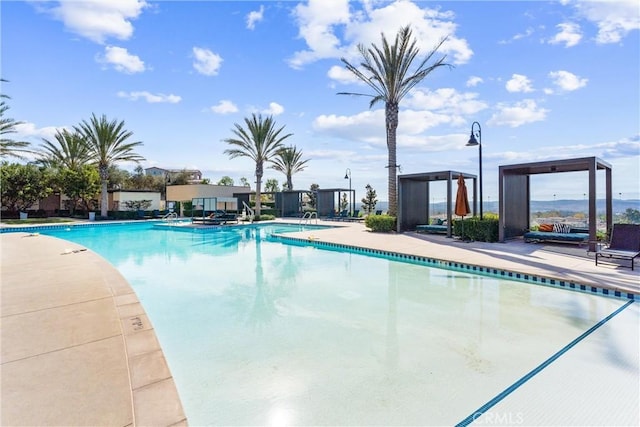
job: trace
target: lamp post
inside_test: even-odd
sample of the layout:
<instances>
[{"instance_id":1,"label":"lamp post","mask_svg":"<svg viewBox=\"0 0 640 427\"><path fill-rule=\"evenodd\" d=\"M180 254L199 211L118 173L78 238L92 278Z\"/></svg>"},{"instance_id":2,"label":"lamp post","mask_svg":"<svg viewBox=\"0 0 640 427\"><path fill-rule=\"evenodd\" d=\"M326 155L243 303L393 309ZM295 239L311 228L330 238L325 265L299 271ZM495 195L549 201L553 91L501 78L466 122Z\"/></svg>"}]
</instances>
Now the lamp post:
<instances>
[{"instance_id":1,"label":"lamp post","mask_svg":"<svg viewBox=\"0 0 640 427\"><path fill-rule=\"evenodd\" d=\"M482 156L481 133L481 127L478 122L474 121L472 124L470 138L466 146L479 146L479 195L480 201L479 205L480 211L480 219L483 220L483 183L482 174ZM477 125L477 133L474 134L474 125ZM478 139L475 139L477 135Z\"/></svg>"},{"instance_id":2,"label":"lamp post","mask_svg":"<svg viewBox=\"0 0 640 427\"><path fill-rule=\"evenodd\" d=\"M164 178L164 192L165 206L165 210L169 209L168 208L167 203L167 187L171 182L171 177L169 172L166 172Z\"/></svg>"},{"instance_id":3,"label":"lamp post","mask_svg":"<svg viewBox=\"0 0 640 427\"><path fill-rule=\"evenodd\" d=\"M352 201L351 184L351 172L350 168L347 168L346 170L344 179L349 179L349 196L350 212L350 216L353 211Z\"/></svg>"}]
</instances>

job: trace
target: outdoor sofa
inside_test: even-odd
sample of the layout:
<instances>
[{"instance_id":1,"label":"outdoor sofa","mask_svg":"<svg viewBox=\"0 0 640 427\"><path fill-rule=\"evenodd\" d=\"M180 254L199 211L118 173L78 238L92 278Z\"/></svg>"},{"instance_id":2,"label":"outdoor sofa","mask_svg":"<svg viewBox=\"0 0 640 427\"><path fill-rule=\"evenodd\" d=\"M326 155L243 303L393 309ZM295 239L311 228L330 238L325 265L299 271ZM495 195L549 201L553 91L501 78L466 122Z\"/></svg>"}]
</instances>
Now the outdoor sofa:
<instances>
[{"instance_id":1,"label":"outdoor sofa","mask_svg":"<svg viewBox=\"0 0 640 427\"><path fill-rule=\"evenodd\" d=\"M537 243L542 242L569 243L576 243L580 245L588 242L589 238L588 230L584 228L573 227L568 224L555 223L557 224L540 224L538 231L528 231L523 236L525 242L533 242Z\"/></svg>"},{"instance_id":2,"label":"outdoor sofa","mask_svg":"<svg viewBox=\"0 0 640 427\"><path fill-rule=\"evenodd\" d=\"M435 219L432 224L422 224L416 226L416 231L419 232L438 234L447 234L447 225L445 220L439 219Z\"/></svg>"}]
</instances>

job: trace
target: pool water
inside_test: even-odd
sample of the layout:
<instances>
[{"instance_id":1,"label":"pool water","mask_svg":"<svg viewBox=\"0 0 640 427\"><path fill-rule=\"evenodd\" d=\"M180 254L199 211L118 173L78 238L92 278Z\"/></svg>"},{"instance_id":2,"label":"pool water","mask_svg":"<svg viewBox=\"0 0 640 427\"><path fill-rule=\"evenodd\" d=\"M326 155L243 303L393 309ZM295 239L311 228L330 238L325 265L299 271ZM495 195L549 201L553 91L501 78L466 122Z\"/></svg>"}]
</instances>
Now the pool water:
<instances>
[{"instance_id":1,"label":"pool water","mask_svg":"<svg viewBox=\"0 0 640 427\"><path fill-rule=\"evenodd\" d=\"M168 229L139 224L129 226L85 227L42 231L83 245L107 258L130 282L151 320L176 383L190 425L455 425L594 325L623 306L626 301L484 276L474 275L337 250L328 251L302 245L288 245L270 238L271 234L302 230L299 226L262 226L228 227L206 231ZM594 357L609 358L608 352Z\"/></svg>"}]
</instances>

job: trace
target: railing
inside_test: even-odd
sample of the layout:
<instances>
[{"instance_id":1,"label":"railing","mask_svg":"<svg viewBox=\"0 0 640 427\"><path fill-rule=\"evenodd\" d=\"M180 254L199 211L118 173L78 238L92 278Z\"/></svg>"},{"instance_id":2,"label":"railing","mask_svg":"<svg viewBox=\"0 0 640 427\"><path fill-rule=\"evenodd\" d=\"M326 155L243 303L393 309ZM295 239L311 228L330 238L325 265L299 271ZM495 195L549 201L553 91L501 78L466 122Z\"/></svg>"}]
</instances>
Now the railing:
<instances>
[{"instance_id":1,"label":"railing","mask_svg":"<svg viewBox=\"0 0 640 427\"><path fill-rule=\"evenodd\" d=\"M313 211L314 212L306 212L300 220L300 224L309 224L311 220L315 217L315 222L317 225L318 217L317 212Z\"/></svg>"},{"instance_id":2,"label":"railing","mask_svg":"<svg viewBox=\"0 0 640 427\"><path fill-rule=\"evenodd\" d=\"M169 212L162 217L162 221L170 223L176 221L178 217L177 213L172 211L173 212Z\"/></svg>"},{"instance_id":3,"label":"railing","mask_svg":"<svg viewBox=\"0 0 640 427\"><path fill-rule=\"evenodd\" d=\"M245 219L245 221L247 217L246 214L247 211L249 213L248 218L249 222L251 222L252 223L255 217L255 211L252 209L250 207L247 203L243 201L243 207L244 209L243 216Z\"/></svg>"}]
</instances>

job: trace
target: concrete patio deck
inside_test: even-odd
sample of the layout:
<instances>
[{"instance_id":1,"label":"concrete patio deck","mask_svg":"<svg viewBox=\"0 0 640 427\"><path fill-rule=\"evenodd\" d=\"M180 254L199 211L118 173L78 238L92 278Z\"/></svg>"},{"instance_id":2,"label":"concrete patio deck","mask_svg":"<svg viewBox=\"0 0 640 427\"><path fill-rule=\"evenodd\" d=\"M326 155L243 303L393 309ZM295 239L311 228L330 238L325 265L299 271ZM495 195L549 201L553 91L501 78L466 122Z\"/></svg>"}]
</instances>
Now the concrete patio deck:
<instances>
[{"instance_id":1,"label":"concrete patio deck","mask_svg":"<svg viewBox=\"0 0 640 427\"><path fill-rule=\"evenodd\" d=\"M1 233L2 337L1 425L186 425L187 421L174 383L149 319L130 286L114 268L98 255L73 243L29 232ZM290 234L299 238L415 255L510 270L640 294L640 271L609 264L596 266L592 255L587 254L586 249L565 245L526 244L521 241L502 243L463 242L436 235L371 233L360 223L317 222L338 227ZM606 377L607 383L592 386L614 387L620 378L612 374ZM630 343L632 353L639 354L637 336ZM637 419L637 405L628 409L636 412L623 419ZM629 381L637 381L637 376L623 379L626 388ZM632 325L638 319L627 316Z\"/></svg>"}]
</instances>

